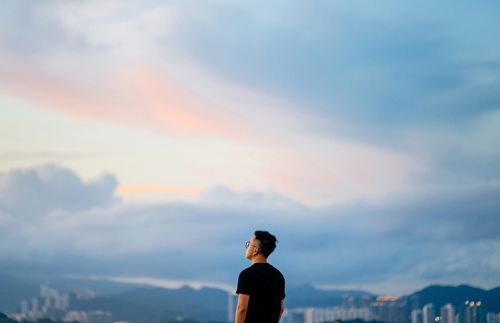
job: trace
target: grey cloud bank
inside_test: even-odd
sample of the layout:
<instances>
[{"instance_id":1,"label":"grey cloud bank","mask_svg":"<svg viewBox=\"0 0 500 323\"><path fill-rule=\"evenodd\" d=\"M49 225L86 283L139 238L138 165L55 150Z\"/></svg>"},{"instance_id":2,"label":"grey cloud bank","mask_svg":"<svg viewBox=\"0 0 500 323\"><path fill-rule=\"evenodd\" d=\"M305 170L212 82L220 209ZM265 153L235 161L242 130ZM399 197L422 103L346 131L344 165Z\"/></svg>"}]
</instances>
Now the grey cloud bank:
<instances>
[{"instance_id":1,"label":"grey cloud bank","mask_svg":"<svg viewBox=\"0 0 500 323\"><path fill-rule=\"evenodd\" d=\"M464 191L442 191L430 197L400 202L396 205L346 205L315 209L292 203L276 205L261 194L251 194L235 203L224 203L222 196L226 195L234 200L238 193L217 188L219 201L200 200L179 203L132 204L112 196L116 181L110 174L86 184L72 170L52 165L32 169L14 170L0 175L0 247L0 270L12 271L28 265L35 270L52 270L62 275L69 274L154 277L172 279L210 281L225 284L234 283L238 270L247 265L244 259L243 243L255 229L268 229L279 237L279 247L270 260L282 267L290 282L345 287L383 288L388 292L402 292L430 283L469 283L489 288L498 285L500 268L500 225L498 220L500 192L499 185L492 184Z\"/></svg>"},{"instance_id":2,"label":"grey cloud bank","mask_svg":"<svg viewBox=\"0 0 500 323\"><path fill-rule=\"evenodd\" d=\"M14 170L6 173L0 173L0 210L16 216L45 215L53 211L77 212L87 208L104 207L112 204L114 199L113 193L117 185L117 181L113 175L105 174L94 180L86 183L72 171L52 165L46 165L35 168Z\"/></svg>"}]
</instances>

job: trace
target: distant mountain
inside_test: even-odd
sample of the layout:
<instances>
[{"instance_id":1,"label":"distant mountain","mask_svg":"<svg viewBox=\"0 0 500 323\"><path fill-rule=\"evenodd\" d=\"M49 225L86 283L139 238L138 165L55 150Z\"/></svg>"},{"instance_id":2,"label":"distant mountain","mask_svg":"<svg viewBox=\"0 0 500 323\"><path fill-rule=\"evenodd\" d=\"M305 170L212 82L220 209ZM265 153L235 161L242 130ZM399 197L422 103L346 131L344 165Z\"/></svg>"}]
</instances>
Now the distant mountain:
<instances>
[{"instance_id":1,"label":"distant mountain","mask_svg":"<svg viewBox=\"0 0 500 323\"><path fill-rule=\"evenodd\" d=\"M51 283L57 288L68 292L82 290L90 290L94 291L98 295L107 295L107 296L125 292L137 287L145 287L150 286L145 284L134 284L119 282L111 281L102 279L90 279L83 277L80 278L76 277L61 277L49 279Z\"/></svg>"},{"instance_id":2,"label":"distant mountain","mask_svg":"<svg viewBox=\"0 0 500 323\"><path fill-rule=\"evenodd\" d=\"M158 309L150 306L147 306L109 297L96 297L98 298L82 300L72 298L70 301L70 310L87 311L94 311L99 310L108 311L112 313L113 320L119 320L128 321L136 323L144 323L159 322L164 318L157 314ZM169 319L172 316L168 316Z\"/></svg>"},{"instance_id":3,"label":"distant mountain","mask_svg":"<svg viewBox=\"0 0 500 323\"><path fill-rule=\"evenodd\" d=\"M19 310L21 301L24 299L30 299L34 297L38 296L40 290L38 286L23 282L4 274L0 273L0 311L7 312L14 312Z\"/></svg>"},{"instance_id":4,"label":"distant mountain","mask_svg":"<svg viewBox=\"0 0 500 323\"><path fill-rule=\"evenodd\" d=\"M485 305L485 307L496 313L500 313L500 287L497 287L486 292Z\"/></svg>"},{"instance_id":5,"label":"distant mountain","mask_svg":"<svg viewBox=\"0 0 500 323\"><path fill-rule=\"evenodd\" d=\"M492 312L500 312L500 287L488 291L467 285L451 286L431 285L408 296L407 298L418 297L420 307L431 302L438 309L447 303L451 303L455 308L459 309L467 300L474 301L482 301L486 310Z\"/></svg>"},{"instance_id":6,"label":"distant mountain","mask_svg":"<svg viewBox=\"0 0 500 323\"><path fill-rule=\"evenodd\" d=\"M183 287L179 289L149 288L144 288L132 290L121 294L115 295L114 298L132 302L136 304L147 305L161 309L164 314L175 313L174 319L177 316L185 317L197 320L210 321L221 321L227 319L227 308L229 299L228 293L222 290L213 288L203 288L196 290L189 287Z\"/></svg>"},{"instance_id":7,"label":"distant mountain","mask_svg":"<svg viewBox=\"0 0 500 323\"><path fill-rule=\"evenodd\" d=\"M187 318L205 322L208 321L225 321L227 317L228 293L218 289L208 288L204 288L197 290L187 287L183 287L179 289L170 289L147 287L145 288L136 288L123 293L105 297L100 297L90 300L71 300L71 308L78 310L103 310L113 312L113 319L142 323L174 320L179 317Z\"/></svg>"},{"instance_id":8,"label":"distant mountain","mask_svg":"<svg viewBox=\"0 0 500 323\"><path fill-rule=\"evenodd\" d=\"M176 289L169 289L146 286L129 285L121 284L114 286L112 282L101 284L91 281L92 286L108 292L92 299L78 299L75 294L71 294L70 309L86 311L102 310L112 312L113 319L128 321L135 323L153 323L175 321L180 317L201 322L218 321L223 321L227 320L228 293L222 290L211 288L203 288L198 290L187 287ZM437 309L449 302L459 310L466 300L482 301L487 312L500 312L500 287L488 291L467 285L453 286L432 285L410 295L401 298L406 318L411 306L418 298L418 306L421 307L428 303L433 303ZM288 285L286 292L286 308L303 307L325 307L346 304L357 306L367 306L376 299L376 295L357 290L324 290L316 288L311 285ZM6 275L0 274L0 311L8 313L18 311L22 299L31 299L39 294L39 287L15 279ZM92 288L82 280L71 282L72 287L84 289ZM233 296L233 310L236 304L236 297Z\"/></svg>"}]
</instances>

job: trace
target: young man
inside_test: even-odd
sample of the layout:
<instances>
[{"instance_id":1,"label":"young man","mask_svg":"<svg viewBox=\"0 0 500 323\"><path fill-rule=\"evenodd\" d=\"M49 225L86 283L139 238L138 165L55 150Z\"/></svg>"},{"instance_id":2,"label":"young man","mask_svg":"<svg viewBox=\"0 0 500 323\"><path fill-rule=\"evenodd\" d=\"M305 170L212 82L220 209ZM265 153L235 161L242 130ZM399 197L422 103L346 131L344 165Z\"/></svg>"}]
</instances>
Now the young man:
<instances>
[{"instance_id":1,"label":"young man","mask_svg":"<svg viewBox=\"0 0 500 323\"><path fill-rule=\"evenodd\" d=\"M268 263L267 259L274 250L276 246L276 237L266 231L256 231L250 241L246 241L246 258L252 262L251 266L243 270L239 275L237 288L238 300L235 319L235 323L278 323L284 310L285 286L285 281L283 276L280 271Z\"/></svg>"}]
</instances>

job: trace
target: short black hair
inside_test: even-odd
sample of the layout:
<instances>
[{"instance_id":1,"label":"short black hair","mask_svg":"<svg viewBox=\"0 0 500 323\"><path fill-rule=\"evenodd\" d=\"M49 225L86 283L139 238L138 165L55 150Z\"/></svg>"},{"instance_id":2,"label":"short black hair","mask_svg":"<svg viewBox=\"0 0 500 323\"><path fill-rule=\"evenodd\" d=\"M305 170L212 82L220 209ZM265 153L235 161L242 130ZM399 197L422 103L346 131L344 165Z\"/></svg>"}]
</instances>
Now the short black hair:
<instances>
[{"instance_id":1,"label":"short black hair","mask_svg":"<svg viewBox=\"0 0 500 323\"><path fill-rule=\"evenodd\" d=\"M267 231L255 231L254 236L255 234L255 239L259 241L260 243L259 249L266 259L275 249L277 240L276 237Z\"/></svg>"}]
</instances>

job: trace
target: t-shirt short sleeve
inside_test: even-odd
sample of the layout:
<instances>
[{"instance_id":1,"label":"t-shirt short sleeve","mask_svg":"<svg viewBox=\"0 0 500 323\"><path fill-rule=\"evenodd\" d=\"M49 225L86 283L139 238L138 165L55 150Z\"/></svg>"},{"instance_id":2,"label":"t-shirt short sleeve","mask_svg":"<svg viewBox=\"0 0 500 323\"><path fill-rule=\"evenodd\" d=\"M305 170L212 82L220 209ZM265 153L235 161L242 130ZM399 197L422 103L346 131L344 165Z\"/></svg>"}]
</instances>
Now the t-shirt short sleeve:
<instances>
[{"instance_id":1,"label":"t-shirt short sleeve","mask_svg":"<svg viewBox=\"0 0 500 323\"><path fill-rule=\"evenodd\" d=\"M243 270L240 274L238 280L237 289L236 293L239 294L251 295L252 293L252 284L250 275L248 270Z\"/></svg>"}]
</instances>

